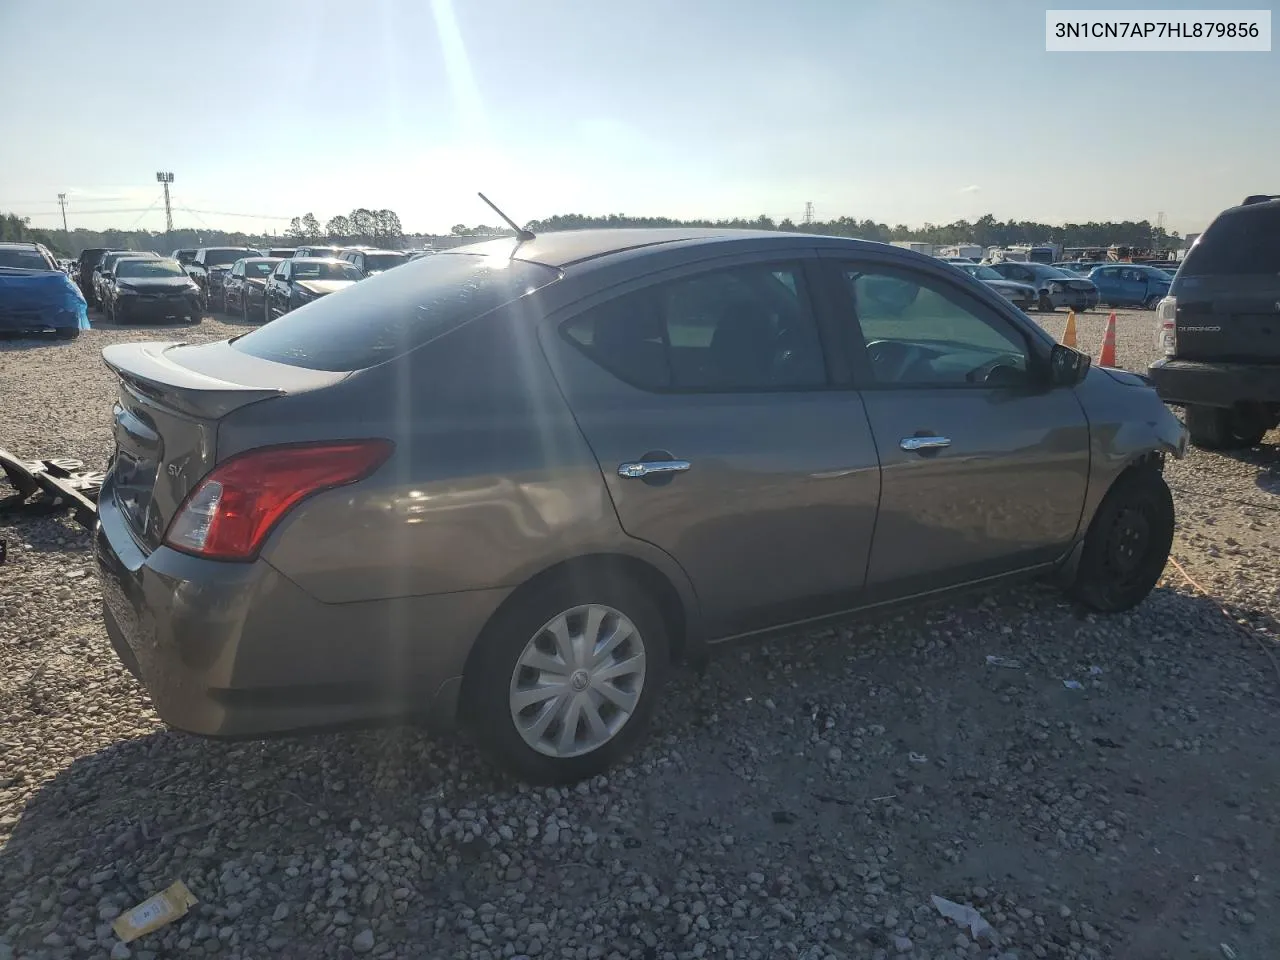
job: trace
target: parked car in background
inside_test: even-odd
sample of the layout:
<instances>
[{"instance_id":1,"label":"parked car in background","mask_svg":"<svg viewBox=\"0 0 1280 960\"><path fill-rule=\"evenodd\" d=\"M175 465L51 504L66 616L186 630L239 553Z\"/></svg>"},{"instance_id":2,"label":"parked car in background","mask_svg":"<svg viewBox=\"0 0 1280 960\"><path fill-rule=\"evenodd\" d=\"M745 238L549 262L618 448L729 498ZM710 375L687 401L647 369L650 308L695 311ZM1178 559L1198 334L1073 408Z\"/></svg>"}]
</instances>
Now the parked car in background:
<instances>
[{"instance_id":1,"label":"parked car in background","mask_svg":"<svg viewBox=\"0 0 1280 960\"><path fill-rule=\"evenodd\" d=\"M122 259L127 258L159 259L160 255L151 251L111 251L103 255L94 271L94 287L99 305L104 307L110 294L109 287L112 282L115 265Z\"/></svg>"},{"instance_id":2,"label":"parked car in background","mask_svg":"<svg viewBox=\"0 0 1280 960\"><path fill-rule=\"evenodd\" d=\"M186 266L187 271L202 289L203 309L208 310L221 301L222 283L232 264L241 258L262 256L260 251L245 247L210 247L198 249L192 261Z\"/></svg>"},{"instance_id":3,"label":"parked car in background","mask_svg":"<svg viewBox=\"0 0 1280 960\"><path fill-rule=\"evenodd\" d=\"M360 249L346 250L339 257L351 263L366 277L376 275L394 267L402 265L410 261L406 253L398 251L375 249Z\"/></svg>"},{"instance_id":4,"label":"parked car in background","mask_svg":"<svg viewBox=\"0 0 1280 960\"><path fill-rule=\"evenodd\" d=\"M97 264L105 253L109 252L108 248L87 248L82 250L77 259L77 269L75 277L78 286L88 305L97 305L97 300L93 285L93 271Z\"/></svg>"},{"instance_id":5,"label":"parked car in background","mask_svg":"<svg viewBox=\"0 0 1280 960\"><path fill-rule=\"evenodd\" d=\"M1094 268L1089 274L1089 278L1098 289L1100 302L1113 306L1140 306L1150 309L1155 309L1160 300L1168 294L1173 277L1169 272L1153 267L1134 264L1111 264Z\"/></svg>"},{"instance_id":6,"label":"parked car in background","mask_svg":"<svg viewBox=\"0 0 1280 960\"><path fill-rule=\"evenodd\" d=\"M1188 251L1157 311L1158 343L1165 356L1150 367L1149 375L1164 401L1184 406L1192 443L1208 449L1246 448L1258 444L1267 432L1280 424L1280 198L1260 197L1220 213Z\"/></svg>"},{"instance_id":7,"label":"parked car in background","mask_svg":"<svg viewBox=\"0 0 1280 960\"><path fill-rule=\"evenodd\" d=\"M238 313L244 319L263 317L264 293L267 280L273 271L285 258L269 256L246 258L236 261L224 280L221 312L225 314Z\"/></svg>"},{"instance_id":8,"label":"parked car in background","mask_svg":"<svg viewBox=\"0 0 1280 960\"><path fill-rule=\"evenodd\" d=\"M947 260L954 266L978 280L1008 299L1021 309L1028 310L1037 303L1038 295L1035 286L1006 279L988 265L978 264L969 261Z\"/></svg>"},{"instance_id":9,"label":"parked car in background","mask_svg":"<svg viewBox=\"0 0 1280 960\"><path fill-rule=\"evenodd\" d=\"M113 266L110 282L104 286L104 309L110 323L125 324L141 321L157 321L172 318L200 321L203 312L200 288L175 258L152 257L122 257Z\"/></svg>"},{"instance_id":10,"label":"parked car in background","mask_svg":"<svg viewBox=\"0 0 1280 960\"><path fill-rule=\"evenodd\" d=\"M189 264L194 261L197 250L194 248L181 248L173 251L169 257L176 260L185 267Z\"/></svg>"},{"instance_id":11,"label":"parked car in background","mask_svg":"<svg viewBox=\"0 0 1280 960\"><path fill-rule=\"evenodd\" d=\"M294 257L278 263L268 279L264 289L263 321L268 322L309 303L350 286L364 277L351 263L335 258Z\"/></svg>"},{"instance_id":12,"label":"parked car in background","mask_svg":"<svg viewBox=\"0 0 1280 960\"><path fill-rule=\"evenodd\" d=\"M0 333L25 335L51 333L62 339L73 339L83 329L88 329L87 305L76 284L58 265L56 260L43 244L28 242L0 242Z\"/></svg>"},{"instance_id":13,"label":"parked car in background","mask_svg":"<svg viewBox=\"0 0 1280 960\"><path fill-rule=\"evenodd\" d=\"M0 242L0 267L36 271L56 271L60 269L57 261L49 250L42 244L34 242L12 241Z\"/></svg>"},{"instance_id":14,"label":"parked car in background","mask_svg":"<svg viewBox=\"0 0 1280 960\"><path fill-rule=\"evenodd\" d=\"M273 247L266 252L266 256L272 258L278 258L282 259L292 257L296 252L296 248L278 247Z\"/></svg>"},{"instance_id":15,"label":"parked car in background","mask_svg":"<svg viewBox=\"0 0 1280 960\"><path fill-rule=\"evenodd\" d=\"M1159 579L1173 539L1173 503L1161 473L1164 457L1184 453L1184 429L1141 376L1092 367L984 284L932 258L878 243L777 232L627 229L574 231L460 246L360 283L232 340L197 345L116 343L102 357L121 380L114 461L101 491L96 544L108 636L168 724L203 734L242 737L412 714L467 723L497 762L532 781L571 781L597 774L642 737L674 657L702 658L712 643L814 621L1024 575L1056 575L1082 604L1108 614L1138 605Z\"/></svg>"},{"instance_id":16,"label":"parked car in background","mask_svg":"<svg viewBox=\"0 0 1280 960\"><path fill-rule=\"evenodd\" d=\"M1003 261L991 264L991 268L1003 278L1032 286L1037 292L1037 306L1040 311L1050 312L1060 307L1067 307L1082 312L1095 307L1099 300L1097 288L1091 281L1045 263Z\"/></svg>"},{"instance_id":17,"label":"parked car in background","mask_svg":"<svg viewBox=\"0 0 1280 960\"><path fill-rule=\"evenodd\" d=\"M292 256L299 258L330 258L337 257L345 248L337 246L302 246L295 249Z\"/></svg>"}]
</instances>

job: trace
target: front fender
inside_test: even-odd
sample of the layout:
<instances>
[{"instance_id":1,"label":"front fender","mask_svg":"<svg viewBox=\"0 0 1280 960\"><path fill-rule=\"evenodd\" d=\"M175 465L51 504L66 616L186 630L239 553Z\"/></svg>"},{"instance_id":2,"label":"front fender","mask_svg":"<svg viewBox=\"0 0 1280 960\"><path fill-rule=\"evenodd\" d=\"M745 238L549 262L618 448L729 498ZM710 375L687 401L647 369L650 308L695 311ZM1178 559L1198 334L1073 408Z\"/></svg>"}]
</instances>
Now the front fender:
<instances>
[{"instance_id":1,"label":"front fender","mask_svg":"<svg viewBox=\"0 0 1280 960\"><path fill-rule=\"evenodd\" d=\"M1170 455L1180 459L1185 455L1188 441L1185 426L1159 398L1147 378L1122 370L1093 368L1076 392L1090 424L1090 478L1079 533L1083 535L1102 500L1115 481L1126 469L1143 460Z\"/></svg>"}]
</instances>

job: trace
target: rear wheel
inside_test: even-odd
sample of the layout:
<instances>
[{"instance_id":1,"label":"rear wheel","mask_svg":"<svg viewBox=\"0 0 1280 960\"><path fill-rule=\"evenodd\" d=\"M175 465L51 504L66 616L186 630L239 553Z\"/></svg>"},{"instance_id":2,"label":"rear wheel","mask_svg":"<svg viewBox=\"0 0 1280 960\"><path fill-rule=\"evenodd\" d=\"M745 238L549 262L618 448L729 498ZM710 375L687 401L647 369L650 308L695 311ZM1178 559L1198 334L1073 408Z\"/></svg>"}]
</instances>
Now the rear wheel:
<instances>
[{"instance_id":1,"label":"rear wheel","mask_svg":"<svg viewBox=\"0 0 1280 960\"><path fill-rule=\"evenodd\" d=\"M1238 449L1255 446L1261 441L1268 428L1265 418L1251 415L1248 410L1200 405L1188 405L1185 409L1187 427L1190 439L1197 447L1210 450Z\"/></svg>"},{"instance_id":2,"label":"rear wheel","mask_svg":"<svg viewBox=\"0 0 1280 960\"><path fill-rule=\"evenodd\" d=\"M1174 509L1171 495L1161 473L1151 465L1130 469L1118 478L1099 507L1087 532L1075 580L1068 591L1073 597L1094 610L1105 613L1121 612L1138 605L1152 590L1165 566L1171 548L1174 528Z\"/></svg>"},{"instance_id":3,"label":"rear wheel","mask_svg":"<svg viewBox=\"0 0 1280 960\"><path fill-rule=\"evenodd\" d=\"M464 678L464 710L480 744L499 765L526 780L538 783L568 783L598 774L627 753L644 732L656 704L669 661L669 645L663 617L649 595L625 577L605 575L566 577L538 587L499 611L481 634Z\"/></svg>"},{"instance_id":4,"label":"rear wheel","mask_svg":"<svg viewBox=\"0 0 1280 960\"><path fill-rule=\"evenodd\" d=\"M1152 294L1144 301L1142 305L1144 309L1155 310L1162 298L1160 294Z\"/></svg>"}]
</instances>

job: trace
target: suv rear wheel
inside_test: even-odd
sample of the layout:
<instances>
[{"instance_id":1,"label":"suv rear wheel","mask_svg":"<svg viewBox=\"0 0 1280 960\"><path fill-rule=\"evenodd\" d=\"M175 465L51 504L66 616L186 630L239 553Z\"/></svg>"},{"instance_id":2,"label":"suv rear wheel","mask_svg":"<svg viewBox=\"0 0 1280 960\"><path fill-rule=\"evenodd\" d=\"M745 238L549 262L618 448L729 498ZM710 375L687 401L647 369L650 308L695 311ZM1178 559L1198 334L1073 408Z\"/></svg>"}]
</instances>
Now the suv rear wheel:
<instances>
[{"instance_id":1,"label":"suv rear wheel","mask_svg":"<svg viewBox=\"0 0 1280 960\"><path fill-rule=\"evenodd\" d=\"M498 612L478 640L464 680L464 711L481 746L499 765L526 780L538 783L568 783L598 774L629 751L644 732L656 704L669 662L669 643L662 614L647 593L623 577L606 575L568 576L537 587Z\"/></svg>"},{"instance_id":2,"label":"suv rear wheel","mask_svg":"<svg viewBox=\"0 0 1280 960\"><path fill-rule=\"evenodd\" d=\"M1210 450L1239 449L1255 446L1261 441L1268 428L1266 418L1246 409L1218 407L1202 405L1186 405L1185 416L1190 440L1198 447Z\"/></svg>"}]
</instances>

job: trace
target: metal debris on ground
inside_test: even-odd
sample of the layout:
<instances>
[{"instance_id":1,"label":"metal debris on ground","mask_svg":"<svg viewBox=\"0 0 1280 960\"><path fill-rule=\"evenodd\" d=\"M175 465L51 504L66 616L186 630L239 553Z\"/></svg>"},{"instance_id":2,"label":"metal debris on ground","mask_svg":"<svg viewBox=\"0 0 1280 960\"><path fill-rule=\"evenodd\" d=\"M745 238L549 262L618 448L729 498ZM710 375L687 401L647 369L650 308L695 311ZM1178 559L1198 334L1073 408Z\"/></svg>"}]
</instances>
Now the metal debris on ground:
<instances>
[{"instance_id":1,"label":"metal debris on ground","mask_svg":"<svg viewBox=\"0 0 1280 960\"><path fill-rule=\"evenodd\" d=\"M910 752L908 756L909 762L916 764L922 764L927 763L928 759L926 755L915 752Z\"/></svg>"},{"instance_id":2,"label":"metal debris on ground","mask_svg":"<svg viewBox=\"0 0 1280 960\"><path fill-rule=\"evenodd\" d=\"M1062 681L1065 688L1073 690L1080 690L1084 689L1083 684L1079 681L1072 679L1067 679Z\"/></svg>"},{"instance_id":3,"label":"metal debris on ground","mask_svg":"<svg viewBox=\"0 0 1280 960\"><path fill-rule=\"evenodd\" d=\"M102 471L85 471L83 461L71 458L51 458L26 462L0 447L0 468L16 493L0 500L0 512L23 510L30 513L47 514L66 509L73 509L76 521L91 530L96 522L96 503L105 475Z\"/></svg>"},{"instance_id":4,"label":"metal debris on ground","mask_svg":"<svg viewBox=\"0 0 1280 960\"><path fill-rule=\"evenodd\" d=\"M968 929L970 936L974 939L985 938L994 943L998 941L997 933L975 908L957 903L933 894L931 899L934 906L943 916Z\"/></svg>"},{"instance_id":5,"label":"metal debris on ground","mask_svg":"<svg viewBox=\"0 0 1280 960\"><path fill-rule=\"evenodd\" d=\"M1022 665L1020 661L1016 659L993 655L987 655L985 658L987 665L1004 668L1011 668L1016 669L1021 668Z\"/></svg>"}]
</instances>

